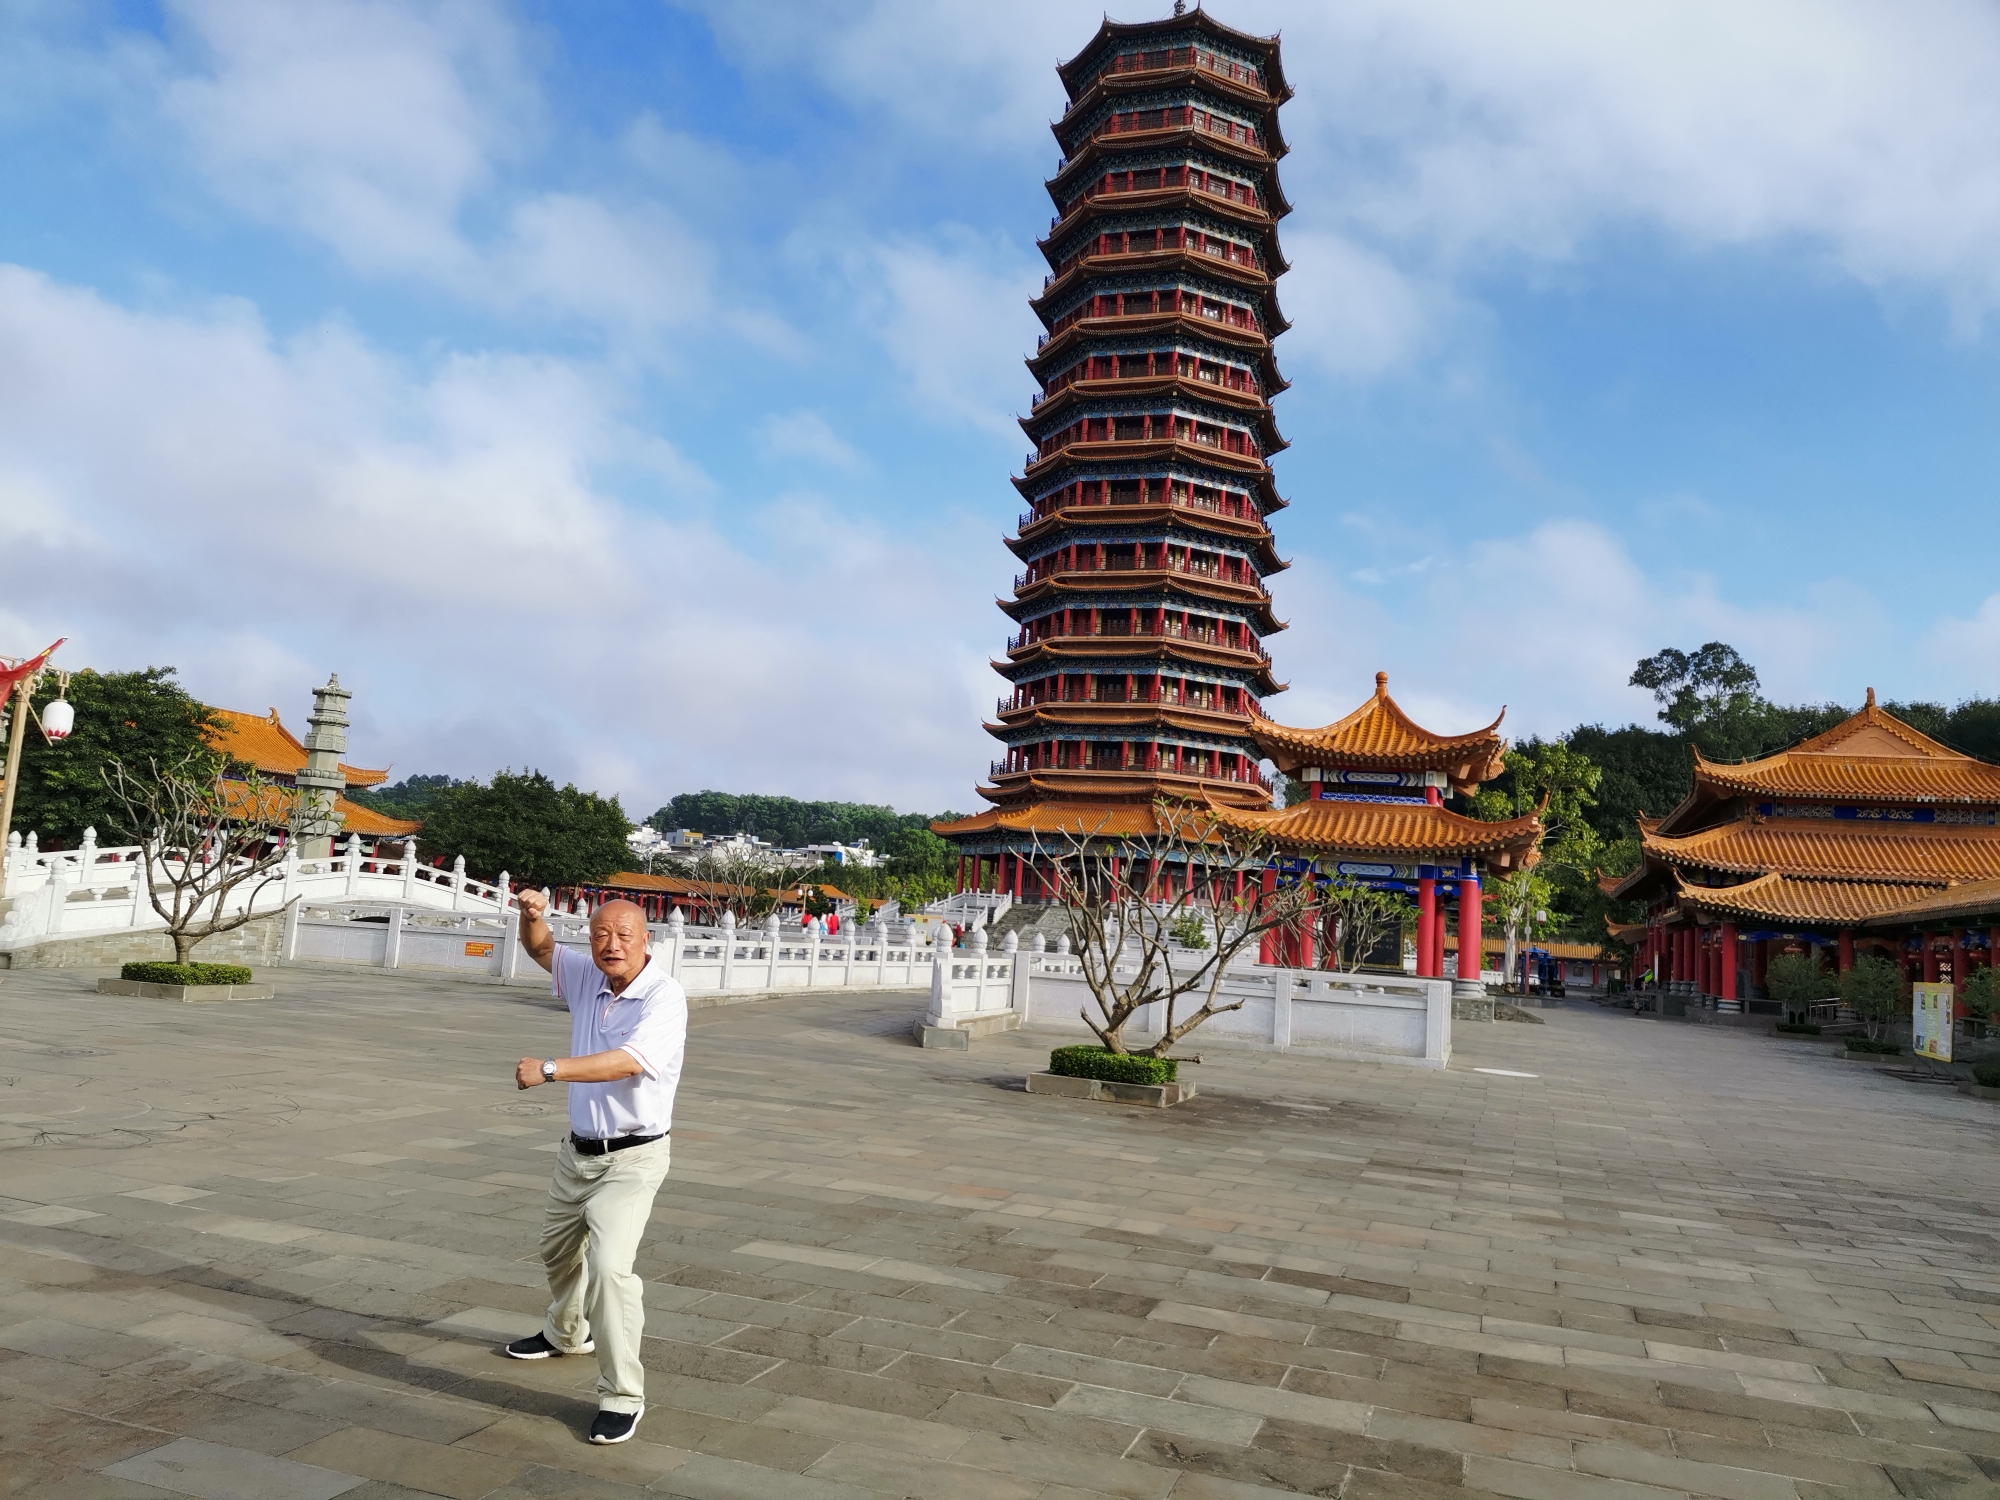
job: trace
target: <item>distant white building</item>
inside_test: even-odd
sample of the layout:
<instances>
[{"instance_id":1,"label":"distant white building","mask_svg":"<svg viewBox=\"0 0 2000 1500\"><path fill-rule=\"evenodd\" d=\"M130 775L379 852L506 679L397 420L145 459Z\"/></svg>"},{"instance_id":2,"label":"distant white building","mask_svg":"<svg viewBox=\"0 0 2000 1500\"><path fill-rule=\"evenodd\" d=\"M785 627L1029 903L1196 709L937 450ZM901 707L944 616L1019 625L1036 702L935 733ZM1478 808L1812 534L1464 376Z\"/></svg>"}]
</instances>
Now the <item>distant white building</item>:
<instances>
[{"instance_id":1,"label":"distant white building","mask_svg":"<svg viewBox=\"0 0 2000 1500\"><path fill-rule=\"evenodd\" d=\"M646 825L628 835L627 843L636 858L648 861L662 857L692 858L707 854L741 857L770 868L819 868L827 865L869 869L881 864L881 856L864 839L854 844L824 843L779 850L769 842L741 832L724 835L710 835L686 828L663 833Z\"/></svg>"}]
</instances>

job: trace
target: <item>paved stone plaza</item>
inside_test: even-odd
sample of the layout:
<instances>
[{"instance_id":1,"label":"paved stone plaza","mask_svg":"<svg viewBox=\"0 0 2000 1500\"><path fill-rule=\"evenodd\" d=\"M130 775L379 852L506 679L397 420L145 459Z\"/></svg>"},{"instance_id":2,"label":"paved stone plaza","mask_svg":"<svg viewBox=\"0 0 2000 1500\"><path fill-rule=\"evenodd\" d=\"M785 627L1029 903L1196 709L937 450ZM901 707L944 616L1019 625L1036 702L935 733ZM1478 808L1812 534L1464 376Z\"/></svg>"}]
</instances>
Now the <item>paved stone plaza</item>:
<instances>
[{"instance_id":1,"label":"paved stone plaza","mask_svg":"<svg viewBox=\"0 0 2000 1500\"><path fill-rule=\"evenodd\" d=\"M566 1019L537 993L399 977L277 970L278 1000L216 1008L98 997L76 972L8 973L1 982L0 1492L71 1497L695 1496L705 1500L1018 1500L1506 1495L1552 1500L2000 1495L2000 1107L1839 1063L1821 1048L1570 1007L1533 1024L1462 1025L1449 1072L1209 1052L1195 1103L1164 1113L1025 1095L1040 1043L1010 1035L952 1054L909 1045L915 996L815 998L698 1011L679 1105L674 1166L638 1267L648 1277L650 1409L632 1444L587 1446L594 1361L507 1362L495 1342L537 1328L545 1293L532 1252L563 1100L511 1087L514 1059L561 1048Z\"/></svg>"}]
</instances>

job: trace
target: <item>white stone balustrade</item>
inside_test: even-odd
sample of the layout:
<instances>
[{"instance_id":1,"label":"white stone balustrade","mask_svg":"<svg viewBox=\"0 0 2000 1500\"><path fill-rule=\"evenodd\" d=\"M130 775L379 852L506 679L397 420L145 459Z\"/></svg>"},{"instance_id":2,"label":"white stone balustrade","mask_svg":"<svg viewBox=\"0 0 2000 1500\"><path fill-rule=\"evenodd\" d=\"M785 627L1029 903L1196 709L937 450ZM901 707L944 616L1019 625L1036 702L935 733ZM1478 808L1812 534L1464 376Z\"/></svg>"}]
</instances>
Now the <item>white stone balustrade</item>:
<instances>
[{"instance_id":1,"label":"white stone balustrade","mask_svg":"<svg viewBox=\"0 0 2000 1500\"><path fill-rule=\"evenodd\" d=\"M728 912L718 926L693 926L677 911L664 923L648 924L650 953L694 996L746 995L787 990L923 990L931 987L934 950L917 925L875 920L830 936L819 918L802 927L782 923L775 915L755 926L739 927ZM518 919L494 913L454 913L422 908L300 901L288 911L282 956L285 962L453 972L505 982L548 984L547 975L518 948ZM588 948L588 917L552 912L547 918L559 944Z\"/></svg>"},{"instance_id":2,"label":"white stone balustrade","mask_svg":"<svg viewBox=\"0 0 2000 1500\"><path fill-rule=\"evenodd\" d=\"M1189 1037L1190 1046L1271 1049L1442 1068L1451 1056L1452 981L1320 970L1301 970L1261 964L1248 955L1228 967L1219 994L1220 1003L1244 1002L1240 1009L1215 1015ZM1015 951L1013 933L999 954L989 953L982 930L936 970L925 1025L958 1027L1007 1007L1019 1014L1021 1026L1071 1033L1080 1041L1092 1038L1082 1014L1098 1014L1079 961L1063 937L1050 952L1036 933L1025 951ZM1135 1043L1156 1040L1165 1024L1163 1003L1143 1007L1126 1032ZM1196 991L1176 1002L1176 1021L1200 1006L1205 994ZM1191 970L1204 961L1202 952L1169 945ZM1126 977L1136 973L1136 942L1116 972Z\"/></svg>"},{"instance_id":3,"label":"white stone balustrade","mask_svg":"<svg viewBox=\"0 0 2000 1500\"><path fill-rule=\"evenodd\" d=\"M165 926L141 884L143 865L140 846L99 847L92 828L76 851L40 851L35 834L11 836L0 864L0 894L9 902L0 923L0 952L50 941L161 929ZM409 907L438 911L500 914L518 909L508 891L506 873L493 885L466 876L462 858L446 870L419 863L414 842L402 842L399 856L367 848L352 834L331 857L301 860L294 849L265 879L249 879L229 894L224 913L276 913L295 900L393 902ZM170 856L163 862L170 871L179 863Z\"/></svg>"}]
</instances>

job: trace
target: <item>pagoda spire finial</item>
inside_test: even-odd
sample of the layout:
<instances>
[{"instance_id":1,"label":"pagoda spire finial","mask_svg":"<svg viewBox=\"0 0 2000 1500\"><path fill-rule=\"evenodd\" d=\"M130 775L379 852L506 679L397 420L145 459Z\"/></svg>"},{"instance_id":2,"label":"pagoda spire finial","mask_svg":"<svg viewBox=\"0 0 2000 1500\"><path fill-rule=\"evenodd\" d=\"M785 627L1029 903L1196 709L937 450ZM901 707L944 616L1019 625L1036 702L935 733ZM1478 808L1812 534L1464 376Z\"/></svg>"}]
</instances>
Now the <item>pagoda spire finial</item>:
<instances>
[{"instance_id":1,"label":"pagoda spire finial","mask_svg":"<svg viewBox=\"0 0 2000 1500\"><path fill-rule=\"evenodd\" d=\"M1386 696L1388 674L1384 671L1378 671L1375 675L1375 692L1377 697Z\"/></svg>"},{"instance_id":2,"label":"pagoda spire finial","mask_svg":"<svg viewBox=\"0 0 2000 1500\"><path fill-rule=\"evenodd\" d=\"M1866 707L1873 709L1876 705L1876 693L1874 688L1871 686L1866 689Z\"/></svg>"},{"instance_id":3,"label":"pagoda spire finial","mask_svg":"<svg viewBox=\"0 0 2000 1500\"><path fill-rule=\"evenodd\" d=\"M1185 15L1186 9L1186 5L1185 0L1174 0L1172 13L1176 18Z\"/></svg>"}]
</instances>

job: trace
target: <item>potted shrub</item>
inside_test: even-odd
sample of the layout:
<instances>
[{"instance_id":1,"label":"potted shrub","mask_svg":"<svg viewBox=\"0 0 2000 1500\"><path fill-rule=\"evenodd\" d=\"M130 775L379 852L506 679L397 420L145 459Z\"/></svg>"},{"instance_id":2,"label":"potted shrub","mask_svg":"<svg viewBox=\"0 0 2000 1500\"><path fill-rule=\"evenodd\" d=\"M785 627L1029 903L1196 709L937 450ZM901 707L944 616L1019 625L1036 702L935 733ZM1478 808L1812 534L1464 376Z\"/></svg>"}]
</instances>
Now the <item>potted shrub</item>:
<instances>
[{"instance_id":1,"label":"potted shrub","mask_svg":"<svg viewBox=\"0 0 2000 1500\"><path fill-rule=\"evenodd\" d=\"M1959 998L1977 1022L1978 1029L1982 1034L1991 1026L1994 1015L2000 1010L2000 970L1989 965L1973 971L1960 991Z\"/></svg>"},{"instance_id":2,"label":"potted shrub","mask_svg":"<svg viewBox=\"0 0 2000 1500\"><path fill-rule=\"evenodd\" d=\"M1845 1039L1850 1054L1897 1056L1902 1049L1887 1037L1888 1025L1897 1014L1908 1012L1908 986L1898 965L1877 954L1858 955L1849 971L1839 978L1839 996L1864 1024L1865 1036Z\"/></svg>"},{"instance_id":3,"label":"potted shrub","mask_svg":"<svg viewBox=\"0 0 2000 1500\"><path fill-rule=\"evenodd\" d=\"M1973 1067L1971 1092L1978 1097L2000 1101L2000 1061L1978 1063Z\"/></svg>"},{"instance_id":4,"label":"potted shrub","mask_svg":"<svg viewBox=\"0 0 2000 1500\"><path fill-rule=\"evenodd\" d=\"M1775 1027L1778 1032L1789 1034L1818 1035L1820 1028L1809 1021L1810 1008L1814 1003L1834 997L1839 991L1838 979L1820 967L1814 952L1785 952L1772 959L1767 968L1765 984L1770 997L1782 1004L1784 1020Z\"/></svg>"}]
</instances>

